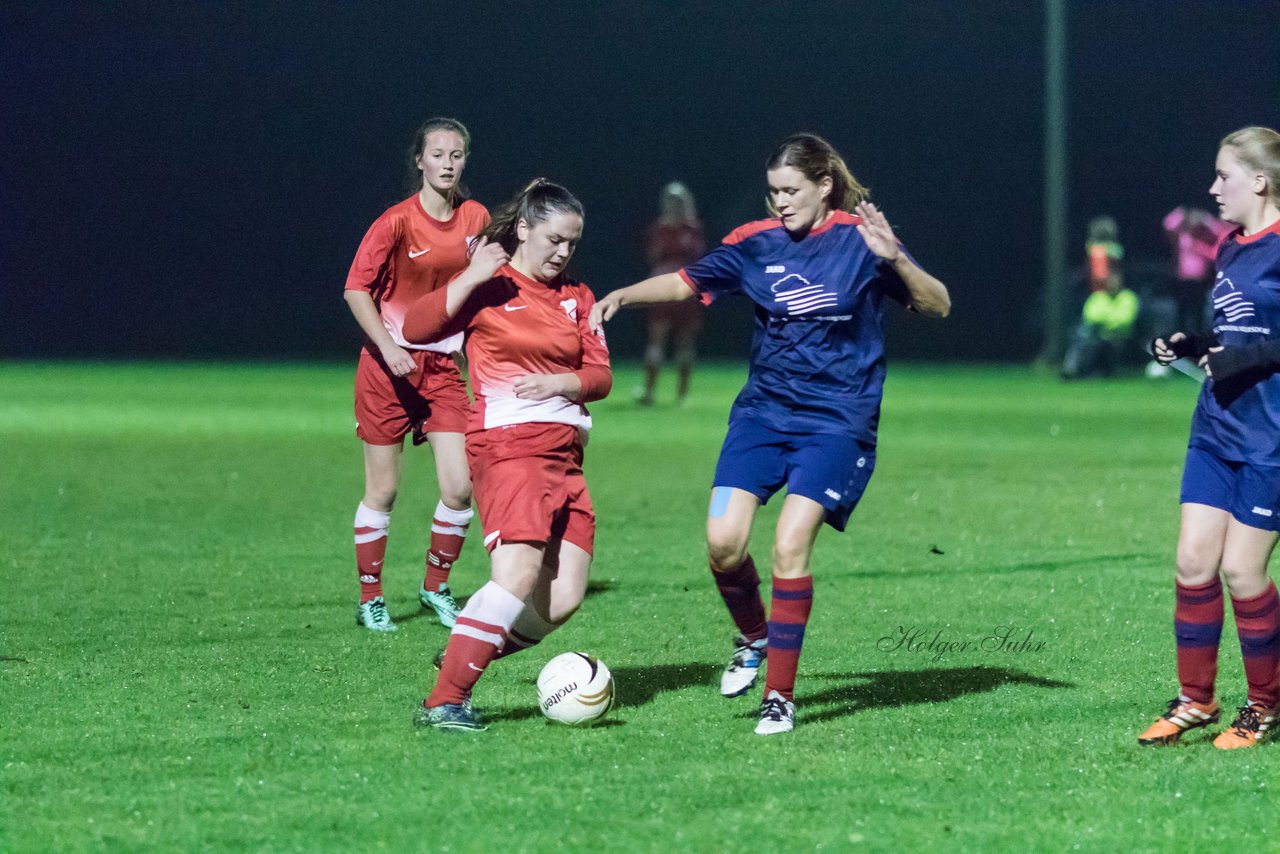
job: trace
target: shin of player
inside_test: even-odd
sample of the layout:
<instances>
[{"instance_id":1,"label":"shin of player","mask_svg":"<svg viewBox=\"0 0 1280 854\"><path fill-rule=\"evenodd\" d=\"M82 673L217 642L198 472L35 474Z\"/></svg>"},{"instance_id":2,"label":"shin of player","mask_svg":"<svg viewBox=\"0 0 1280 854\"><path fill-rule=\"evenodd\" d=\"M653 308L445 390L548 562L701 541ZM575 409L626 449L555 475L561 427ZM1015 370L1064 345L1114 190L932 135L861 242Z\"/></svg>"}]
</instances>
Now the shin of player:
<instances>
[{"instance_id":1,"label":"shin of player","mask_svg":"<svg viewBox=\"0 0 1280 854\"><path fill-rule=\"evenodd\" d=\"M444 730L475 730L484 728L471 706L472 688L499 653L534 644L574 613L583 596L594 543L595 517L582 469L585 432L592 424L584 404L606 396L612 381L604 337L587 326L594 299L588 288L563 274L583 231L582 205L564 188L539 179L499 211L476 248L471 265L445 289L418 301L405 324L410 340L428 340L458 332L464 333L475 402L467 434L467 452L491 564L491 579L463 608L447 645L436 682L414 722Z\"/></svg>"}]
</instances>

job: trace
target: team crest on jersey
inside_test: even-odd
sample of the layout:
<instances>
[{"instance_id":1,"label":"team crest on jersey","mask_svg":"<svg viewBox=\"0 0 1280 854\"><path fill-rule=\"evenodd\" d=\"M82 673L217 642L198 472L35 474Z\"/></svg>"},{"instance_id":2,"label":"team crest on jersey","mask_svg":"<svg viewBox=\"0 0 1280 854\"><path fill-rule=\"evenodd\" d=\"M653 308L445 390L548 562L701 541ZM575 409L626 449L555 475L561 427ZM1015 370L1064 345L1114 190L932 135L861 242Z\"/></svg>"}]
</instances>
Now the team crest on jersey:
<instances>
[{"instance_id":1,"label":"team crest on jersey","mask_svg":"<svg viewBox=\"0 0 1280 854\"><path fill-rule=\"evenodd\" d=\"M821 284L814 284L799 274L790 274L778 280L769 287L776 301L784 305L788 314L795 315L803 314L837 305L839 299L835 294L825 290L825 286Z\"/></svg>"},{"instance_id":2,"label":"team crest on jersey","mask_svg":"<svg viewBox=\"0 0 1280 854\"><path fill-rule=\"evenodd\" d=\"M563 308L570 319L576 322L577 318L577 304L576 299L571 298L560 302L561 307Z\"/></svg>"},{"instance_id":3,"label":"team crest on jersey","mask_svg":"<svg viewBox=\"0 0 1280 854\"><path fill-rule=\"evenodd\" d=\"M1214 309L1222 312L1228 322L1234 323L1251 318L1255 316L1255 305L1244 298L1243 294L1236 288L1230 278L1225 277L1222 273L1218 273L1216 282L1212 292Z\"/></svg>"}]
</instances>

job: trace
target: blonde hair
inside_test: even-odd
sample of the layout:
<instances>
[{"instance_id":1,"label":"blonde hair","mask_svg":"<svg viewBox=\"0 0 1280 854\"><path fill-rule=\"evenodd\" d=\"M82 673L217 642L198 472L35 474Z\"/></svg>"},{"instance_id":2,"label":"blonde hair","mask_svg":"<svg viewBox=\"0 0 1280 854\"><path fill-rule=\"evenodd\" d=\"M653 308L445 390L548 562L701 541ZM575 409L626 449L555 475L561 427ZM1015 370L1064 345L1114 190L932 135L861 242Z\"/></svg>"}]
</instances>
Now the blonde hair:
<instances>
[{"instance_id":1,"label":"blonde hair","mask_svg":"<svg viewBox=\"0 0 1280 854\"><path fill-rule=\"evenodd\" d=\"M819 136L801 133L787 138L774 152L766 163L766 169L771 170L786 166L794 167L808 180L818 183L824 178L831 177L833 187L827 201L831 208L852 212L856 206L869 198L870 190L858 182L840 155L829 142ZM771 214L778 215L773 203L769 198L768 205Z\"/></svg>"},{"instance_id":2,"label":"blonde hair","mask_svg":"<svg viewBox=\"0 0 1280 854\"><path fill-rule=\"evenodd\" d=\"M1271 204L1280 209L1280 133L1272 129L1258 126L1251 126L1236 131L1223 138L1220 144L1221 148L1230 147L1238 160L1249 169L1263 175L1268 181L1267 197Z\"/></svg>"}]
</instances>

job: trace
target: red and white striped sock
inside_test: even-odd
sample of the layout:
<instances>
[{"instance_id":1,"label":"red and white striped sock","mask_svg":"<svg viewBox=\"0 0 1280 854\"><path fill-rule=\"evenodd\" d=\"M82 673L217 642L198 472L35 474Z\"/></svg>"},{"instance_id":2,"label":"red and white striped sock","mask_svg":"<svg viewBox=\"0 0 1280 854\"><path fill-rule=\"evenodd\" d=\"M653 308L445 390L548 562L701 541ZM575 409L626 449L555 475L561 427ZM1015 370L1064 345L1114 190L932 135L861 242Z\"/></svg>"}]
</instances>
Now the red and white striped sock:
<instances>
[{"instance_id":1,"label":"red and white striped sock","mask_svg":"<svg viewBox=\"0 0 1280 854\"><path fill-rule=\"evenodd\" d=\"M471 596L451 632L438 678L424 705L428 707L460 703L469 698L473 687L504 643L507 635L524 606L524 601L491 580Z\"/></svg>"},{"instance_id":2,"label":"red and white striped sock","mask_svg":"<svg viewBox=\"0 0 1280 854\"><path fill-rule=\"evenodd\" d=\"M361 502L358 506L354 520L354 536L358 575L360 582L360 600L362 604L382 595L381 576L386 550L390 513L371 509Z\"/></svg>"},{"instance_id":3,"label":"red and white striped sock","mask_svg":"<svg viewBox=\"0 0 1280 854\"><path fill-rule=\"evenodd\" d=\"M446 584L454 562L460 554L474 511L470 507L460 510L452 509L441 501L437 505L432 525L430 543L426 559L425 589L431 592L438 592Z\"/></svg>"}]
</instances>

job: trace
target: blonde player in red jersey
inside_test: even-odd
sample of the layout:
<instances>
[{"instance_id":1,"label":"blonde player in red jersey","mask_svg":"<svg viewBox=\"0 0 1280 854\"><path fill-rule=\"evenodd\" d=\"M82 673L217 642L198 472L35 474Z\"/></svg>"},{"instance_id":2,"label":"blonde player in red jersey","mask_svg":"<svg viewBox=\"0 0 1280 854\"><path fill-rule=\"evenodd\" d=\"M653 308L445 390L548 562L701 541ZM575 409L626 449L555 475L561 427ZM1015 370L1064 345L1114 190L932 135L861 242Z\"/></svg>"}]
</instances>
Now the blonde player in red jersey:
<instances>
[{"instance_id":1,"label":"blonde player in red jersey","mask_svg":"<svg viewBox=\"0 0 1280 854\"><path fill-rule=\"evenodd\" d=\"M355 540L360 592L356 624L378 632L397 629L386 608L381 582L390 518L401 476L404 437L412 432L415 445L427 440L434 453L440 499L434 514L424 582L418 596L423 607L433 609L442 625L452 627L459 609L447 584L449 572L462 546L471 517L471 485L465 453L464 434L470 403L454 355L461 347L461 335L424 344L407 341L402 330L406 310L416 300L442 287L468 265L468 246L489 223L488 211L467 197L459 184L469 154L470 136L463 124L451 118L432 118L418 130L409 158L419 191L381 214L364 236L346 281L345 300L366 336L355 377L356 434L364 442L365 490L355 516Z\"/></svg>"},{"instance_id":2,"label":"blonde player in red jersey","mask_svg":"<svg viewBox=\"0 0 1280 854\"><path fill-rule=\"evenodd\" d=\"M469 599L452 631L435 686L416 715L414 724L448 730L484 730L471 705L471 690L493 658L532 646L568 619L583 600L593 551L595 519L582 468L585 433L592 423L584 404L607 396L613 381L603 334L591 331L586 322L595 298L586 286L564 276L564 270L582 234L583 206L563 187L538 179L495 215L469 269L444 288L419 300L410 310L403 327L408 340L428 341L464 331L475 404L467 435L467 449L493 578ZM494 266L495 249L510 251L510 264Z\"/></svg>"}]
</instances>

